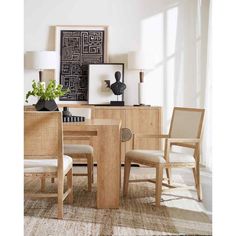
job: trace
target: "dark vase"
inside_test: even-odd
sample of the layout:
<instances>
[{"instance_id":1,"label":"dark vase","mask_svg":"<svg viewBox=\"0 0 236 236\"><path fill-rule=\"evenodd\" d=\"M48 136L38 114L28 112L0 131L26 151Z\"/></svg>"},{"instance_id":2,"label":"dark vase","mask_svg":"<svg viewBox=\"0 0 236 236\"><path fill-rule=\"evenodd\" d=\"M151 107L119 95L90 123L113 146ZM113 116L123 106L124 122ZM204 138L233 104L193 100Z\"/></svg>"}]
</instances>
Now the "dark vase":
<instances>
[{"instance_id":1,"label":"dark vase","mask_svg":"<svg viewBox=\"0 0 236 236\"><path fill-rule=\"evenodd\" d=\"M39 99L35 106L36 110L39 111L59 111L59 110L55 101L53 100L45 100Z\"/></svg>"},{"instance_id":2,"label":"dark vase","mask_svg":"<svg viewBox=\"0 0 236 236\"><path fill-rule=\"evenodd\" d=\"M62 114L63 112L63 117L68 117L72 116L71 112L69 111L68 107L63 107L63 111Z\"/></svg>"}]
</instances>

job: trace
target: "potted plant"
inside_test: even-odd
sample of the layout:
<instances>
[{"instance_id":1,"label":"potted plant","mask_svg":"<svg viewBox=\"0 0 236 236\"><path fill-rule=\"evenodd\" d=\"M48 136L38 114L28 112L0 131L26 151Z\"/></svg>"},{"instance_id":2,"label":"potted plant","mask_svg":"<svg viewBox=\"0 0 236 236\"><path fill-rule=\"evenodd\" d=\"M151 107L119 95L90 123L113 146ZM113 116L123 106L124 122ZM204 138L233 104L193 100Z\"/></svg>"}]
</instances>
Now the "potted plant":
<instances>
[{"instance_id":1,"label":"potted plant","mask_svg":"<svg viewBox=\"0 0 236 236\"><path fill-rule=\"evenodd\" d=\"M26 97L26 102L28 102L28 98L31 96L36 96L40 98L35 106L35 107L37 111L54 111L58 110L57 104L55 103L54 99L61 96L65 95L69 90L68 89L64 89L62 85L60 84L56 85L56 81L51 79L46 88L45 82L40 82L36 83L33 79L32 86L32 90L27 92Z\"/></svg>"}]
</instances>

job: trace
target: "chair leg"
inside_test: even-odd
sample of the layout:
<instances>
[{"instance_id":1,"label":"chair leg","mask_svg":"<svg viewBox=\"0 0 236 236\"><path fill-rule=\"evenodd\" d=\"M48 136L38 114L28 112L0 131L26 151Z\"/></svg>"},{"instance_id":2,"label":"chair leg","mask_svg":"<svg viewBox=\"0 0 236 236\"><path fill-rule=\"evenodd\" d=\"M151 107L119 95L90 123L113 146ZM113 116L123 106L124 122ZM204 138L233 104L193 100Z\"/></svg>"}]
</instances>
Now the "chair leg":
<instances>
[{"instance_id":1,"label":"chair leg","mask_svg":"<svg viewBox=\"0 0 236 236\"><path fill-rule=\"evenodd\" d=\"M92 183L94 183L94 167L93 154L91 155L91 159L92 173Z\"/></svg>"},{"instance_id":2,"label":"chair leg","mask_svg":"<svg viewBox=\"0 0 236 236\"><path fill-rule=\"evenodd\" d=\"M197 188L197 183L196 172L196 168L192 168L194 180L196 190Z\"/></svg>"},{"instance_id":3,"label":"chair leg","mask_svg":"<svg viewBox=\"0 0 236 236\"><path fill-rule=\"evenodd\" d=\"M126 196L128 192L129 176L130 175L131 161L130 161L126 159L125 160L124 172L124 176L123 191L123 196Z\"/></svg>"},{"instance_id":4,"label":"chair leg","mask_svg":"<svg viewBox=\"0 0 236 236\"><path fill-rule=\"evenodd\" d=\"M64 185L64 177L58 177L58 194L57 192L58 196L58 209L57 218L59 219L63 219L63 201Z\"/></svg>"},{"instance_id":5,"label":"chair leg","mask_svg":"<svg viewBox=\"0 0 236 236\"><path fill-rule=\"evenodd\" d=\"M162 187L163 171L163 166L159 164L156 168L156 205L157 207L160 206L161 198Z\"/></svg>"},{"instance_id":6,"label":"chair leg","mask_svg":"<svg viewBox=\"0 0 236 236\"><path fill-rule=\"evenodd\" d=\"M196 171L195 169L196 173L196 178L197 182L196 180L197 185L196 188L198 197L198 201L202 201L202 191L201 187L200 174L200 168L198 164L196 167Z\"/></svg>"},{"instance_id":7,"label":"chair leg","mask_svg":"<svg viewBox=\"0 0 236 236\"><path fill-rule=\"evenodd\" d=\"M169 167L167 168L166 169L166 173L168 180L168 184L171 185L172 183L172 177L171 168Z\"/></svg>"},{"instance_id":8,"label":"chair leg","mask_svg":"<svg viewBox=\"0 0 236 236\"><path fill-rule=\"evenodd\" d=\"M87 159L87 168L88 182L88 191L91 192L92 186L92 162L91 157L90 155Z\"/></svg>"},{"instance_id":9,"label":"chair leg","mask_svg":"<svg viewBox=\"0 0 236 236\"><path fill-rule=\"evenodd\" d=\"M45 182L46 178L45 177L41 177L41 192L45 192Z\"/></svg>"},{"instance_id":10,"label":"chair leg","mask_svg":"<svg viewBox=\"0 0 236 236\"><path fill-rule=\"evenodd\" d=\"M71 191L68 196L68 202L69 204L73 204L73 176L72 167L71 169L67 174L67 182L68 190L70 187Z\"/></svg>"}]
</instances>

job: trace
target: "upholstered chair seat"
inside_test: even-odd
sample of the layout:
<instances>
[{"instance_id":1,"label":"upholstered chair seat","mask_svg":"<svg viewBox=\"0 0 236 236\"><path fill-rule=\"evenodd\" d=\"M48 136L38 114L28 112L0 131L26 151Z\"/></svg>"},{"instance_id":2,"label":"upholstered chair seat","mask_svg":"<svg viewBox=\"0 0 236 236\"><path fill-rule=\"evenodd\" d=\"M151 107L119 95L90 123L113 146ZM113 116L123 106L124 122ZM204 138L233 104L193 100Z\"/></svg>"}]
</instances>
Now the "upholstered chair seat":
<instances>
[{"instance_id":1,"label":"upholstered chair seat","mask_svg":"<svg viewBox=\"0 0 236 236\"><path fill-rule=\"evenodd\" d=\"M64 144L64 153L69 154L92 154L93 152L93 147L91 145L81 144Z\"/></svg>"},{"instance_id":2,"label":"upholstered chair seat","mask_svg":"<svg viewBox=\"0 0 236 236\"><path fill-rule=\"evenodd\" d=\"M24 173L40 173L51 172L49 173L57 172L58 168L57 161L57 159L25 159L24 162ZM73 161L71 157L64 155L63 158L63 170L64 172L68 172L69 169L73 167L72 166Z\"/></svg>"},{"instance_id":3,"label":"upholstered chair seat","mask_svg":"<svg viewBox=\"0 0 236 236\"><path fill-rule=\"evenodd\" d=\"M133 150L126 153L126 158L131 161L135 163L135 159L139 164L140 162L141 161L145 161L143 162L153 164L155 165L157 163L166 163L166 161L164 158L164 151L158 150ZM174 163L195 163L195 159L193 155L189 154L185 154L176 152L173 152L173 151L169 153L169 162Z\"/></svg>"}]
</instances>

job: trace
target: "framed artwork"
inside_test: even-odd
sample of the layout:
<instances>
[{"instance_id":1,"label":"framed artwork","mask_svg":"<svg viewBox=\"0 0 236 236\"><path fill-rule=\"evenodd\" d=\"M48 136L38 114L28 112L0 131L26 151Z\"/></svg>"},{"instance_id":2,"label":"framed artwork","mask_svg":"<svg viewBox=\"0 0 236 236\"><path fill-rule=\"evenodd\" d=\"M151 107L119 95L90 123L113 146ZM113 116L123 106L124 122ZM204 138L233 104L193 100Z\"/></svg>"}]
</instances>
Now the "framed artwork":
<instances>
[{"instance_id":1,"label":"framed artwork","mask_svg":"<svg viewBox=\"0 0 236 236\"><path fill-rule=\"evenodd\" d=\"M56 26L55 33L56 33L55 38L55 50L59 52L60 56L60 64L58 69L55 74L57 82L63 85L64 87L69 88L70 92L67 94L59 98L60 103L66 102L75 103L88 103L88 64L105 63L108 61L107 48L107 26Z\"/></svg>"},{"instance_id":2,"label":"framed artwork","mask_svg":"<svg viewBox=\"0 0 236 236\"><path fill-rule=\"evenodd\" d=\"M120 81L124 83L124 64L122 63L107 63L103 64L89 64L89 90L88 103L91 104L110 104L110 101L123 101L124 99L124 95L114 95L114 94L110 88L111 85L116 82L115 75L115 74L118 70L121 74L121 76Z\"/></svg>"}]
</instances>

